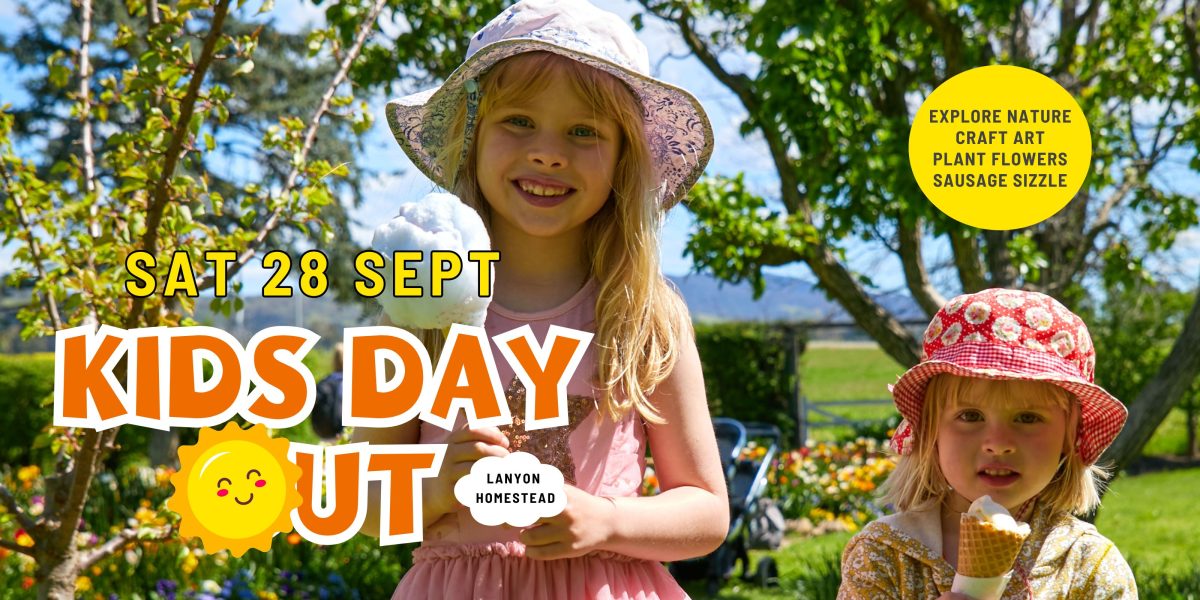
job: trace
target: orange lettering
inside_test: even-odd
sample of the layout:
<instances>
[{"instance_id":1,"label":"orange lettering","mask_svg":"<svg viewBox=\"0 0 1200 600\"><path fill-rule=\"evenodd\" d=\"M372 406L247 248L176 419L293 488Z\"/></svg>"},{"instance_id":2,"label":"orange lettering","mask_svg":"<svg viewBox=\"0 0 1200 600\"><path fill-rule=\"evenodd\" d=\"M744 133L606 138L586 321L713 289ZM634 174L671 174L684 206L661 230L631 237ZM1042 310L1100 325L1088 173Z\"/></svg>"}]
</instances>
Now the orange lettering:
<instances>
[{"instance_id":1,"label":"orange lettering","mask_svg":"<svg viewBox=\"0 0 1200 600\"><path fill-rule=\"evenodd\" d=\"M314 488L314 477L322 477L324 472L317 472L315 466L317 455L304 451L294 443L295 460L303 472L297 486L303 500L295 515L299 522L294 524L312 534L316 539L305 537L324 544L338 543L352 536L354 528L361 524L359 500L365 490L361 483L361 448L346 448L336 451L326 451L326 457L332 457L332 470L325 479L327 492L333 496L325 499L324 504L329 507L329 515L322 517L317 514L316 505L319 500L315 494L319 487ZM309 446L320 453L321 447Z\"/></svg>"},{"instance_id":2,"label":"orange lettering","mask_svg":"<svg viewBox=\"0 0 1200 600\"><path fill-rule=\"evenodd\" d=\"M507 416L501 410L498 389L487 360L484 355L484 344L488 343L482 335L469 331L457 331L448 341L438 371L441 375L429 414L444 422L453 423L450 413L454 400L463 399L469 401L468 410L473 413L475 419L486 419Z\"/></svg>"},{"instance_id":3,"label":"orange lettering","mask_svg":"<svg viewBox=\"0 0 1200 600\"><path fill-rule=\"evenodd\" d=\"M279 349L294 355L298 354L308 340L296 335L277 335L263 338L254 350L253 361L255 372L266 383L280 390L283 395L282 401L277 403L268 399L263 387L258 387L251 393L248 411L264 419L281 420L289 419L302 411L306 404L309 386L302 372L276 358L273 354Z\"/></svg>"},{"instance_id":4,"label":"orange lettering","mask_svg":"<svg viewBox=\"0 0 1200 600\"><path fill-rule=\"evenodd\" d=\"M390 333L384 334L347 336L347 376L349 396L342 401L348 405L349 415L357 419L382 419L393 420L417 408L428 369L426 357L423 361L423 352L406 338ZM397 373L393 380L400 379L394 386L380 385L384 374L380 372L381 361L376 358L379 352L387 352L398 358L403 372ZM381 330L384 328L361 328L369 330Z\"/></svg>"},{"instance_id":5,"label":"orange lettering","mask_svg":"<svg viewBox=\"0 0 1200 600\"><path fill-rule=\"evenodd\" d=\"M172 419L204 419L216 417L232 407L240 395L242 374L238 354L226 340L215 335L185 331L171 335L169 349L170 364L168 417ZM205 384L215 380L211 388L206 390L197 389L203 374L196 356L199 351L211 352L216 359L212 376Z\"/></svg>"},{"instance_id":6,"label":"orange lettering","mask_svg":"<svg viewBox=\"0 0 1200 600\"><path fill-rule=\"evenodd\" d=\"M87 419L89 394L96 407L99 421L103 422L127 415L127 410L105 374L112 375L105 366L121 346L122 338L107 334L101 336L99 346L91 357L87 356L88 339L93 334L81 332L70 337L63 335L61 356L63 377L58 383L62 392L62 417L72 419Z\"/></svg>"}]
</instances>

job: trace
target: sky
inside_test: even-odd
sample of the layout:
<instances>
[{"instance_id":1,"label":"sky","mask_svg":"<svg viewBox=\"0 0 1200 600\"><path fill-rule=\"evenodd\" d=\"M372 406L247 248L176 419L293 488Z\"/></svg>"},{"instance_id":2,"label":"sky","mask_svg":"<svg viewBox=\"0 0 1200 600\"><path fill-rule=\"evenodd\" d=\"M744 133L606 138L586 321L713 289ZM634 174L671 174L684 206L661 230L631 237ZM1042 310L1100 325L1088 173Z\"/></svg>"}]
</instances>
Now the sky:
<instances>
[{"instance_id":1,"label":"sky","mask_svg":"<svg viewBox=\"0 0 1200 600\"><path fill-rule=\"evenodd\" d=\"M652 75L692 91L705 107L714 126L715 149L706 173L732 175L744 171L750 189L769 198L778 196L778 180L764 142L759 136L742 137L737 130L745 115L738 100L689 53L665 23L647 17L645 29L638 34L649 50ZM410 162L391 136L382 113L386 97L368 99L376 121L364 139L365 149L359 159L362 165L380 174L366 183L364 203L351 213L354 240L366 247L375 228L393 216L399 204L418 199L435 188ZM884 291L904 287L899 260L880 246L851 242L846 249L851 268L866 274ZM686 240L695 223L687 211L678 206L668 214L662 236L662 269L669 275L683 275L692 269L689 258L683 256ZM1200 230L1183 232L1173 253L1159 267L1172 273L1172 282L1190 287L1195 285L1200 268ZM278 25L285 30L294 30L323 21L323 9L301 0L279 0L272 15L287 15ZM25 95L16 85L19 75L7 61L0 57L0 102L23 103ZM0 35L11 35L20 25L14 0L0 0ZM927 264L947 264L951 255L945 240L929 240L926 245ZM620 0L595 0L596 5L627 18L641 9L637 3ZM770 274L815 279L803 264L765 269ZM1197 175L1179 166L1179 177L1168 177L1196 193L1200 185ZM248 289L257 289L268 275L257 268L242 271ZM958 281L950 270L934 281L945 294L955 294ZM742 57L723 57L726 67L738 72L752 71L755 66ZM14 249L11 244L0 249L0 266L9 263ZM242 10L257 11L257 3L253 0Z\"/></svg>"}]
</instances>

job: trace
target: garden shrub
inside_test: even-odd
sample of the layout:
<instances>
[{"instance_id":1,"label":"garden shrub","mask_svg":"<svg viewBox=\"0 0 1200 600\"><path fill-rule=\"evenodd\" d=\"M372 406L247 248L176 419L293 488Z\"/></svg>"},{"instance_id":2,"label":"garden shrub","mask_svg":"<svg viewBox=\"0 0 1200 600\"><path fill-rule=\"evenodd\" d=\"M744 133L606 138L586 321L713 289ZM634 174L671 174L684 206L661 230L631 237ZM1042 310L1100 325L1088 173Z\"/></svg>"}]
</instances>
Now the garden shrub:
<instances>
[{"instance_id":1,"label":"garden shrub","mask_svg":"<svg viewBox=\"0 0 1200 600\"><path fill-rule=\"evenodd\" d=\"M788 363L793 359L787 333L784 329L766 324L744 323L704 323L696 325L696 341L702 364L708 402L712 416L723 416L745 421L757 421L775 424L780 428L784 441L795 439L796 424L791 405L796 368Z\"/></svg>"},{"instance_id":2,"label":"garden shrub","mask_svg":"<svg viewBox=\"0 0 1200 600\"><path fill-rule=\"evenodd\" d=\"M0 416L0 431L4 432L5 443L0 448L0 464L23 465L34 462L34 443L42 429L51 423L53 416L52 396L54 380L54 354L15 354L11 355L0 355L0 398L4 401Z\"/></svg>"}]
</instances>

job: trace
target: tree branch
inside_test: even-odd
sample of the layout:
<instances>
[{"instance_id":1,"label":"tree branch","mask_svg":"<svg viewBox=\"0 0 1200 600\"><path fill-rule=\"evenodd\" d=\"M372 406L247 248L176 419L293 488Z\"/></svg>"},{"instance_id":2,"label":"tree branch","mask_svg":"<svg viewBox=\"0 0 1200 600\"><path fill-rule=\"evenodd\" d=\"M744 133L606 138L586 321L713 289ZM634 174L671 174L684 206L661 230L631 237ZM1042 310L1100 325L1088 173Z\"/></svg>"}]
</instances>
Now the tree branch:
<instances>
[{"instance_id":1,"label":"tree branch","mask_svg":"<svg viewBox=\"0 0 1200 600\"><path fill-rule=\"evenodd\" d=\"M964 33L948 16L939 13L934 5L923 0L909 0L907 4L912 11L923 21L928 24L941 42L946 63L946 79L950 78L964 70Z\"/></svg>"},{"instance_id":2,"label":"tree branch","mask_svg":"<svg viewBox=\"0 0 1200 600\"><path fill-rule=\"evenodd\" d=\"M0 539L0 547L11 551L20 553L31 557L35 557L35 553L31 547L22 546L8 540Z\"/></svg>"},{"instance_id":3,"label":"tree branch","mask_svg":"<svg viewBox=\"0 0 1200 600\"><path fill-rule=\"evenodd\" d=\"M1074 54L1077 47L1076 41L1081 28L1086 24L1090 23L1098 13L1100 0L1092 0L1082 13L1075 14L1075 0L1070 0L1063 3L1060 12L1060 33L1058 41L1058 51L1055 64L1052 68L1051 73L1052 78L1067 71L1074 59Z\"/></svg>"},{"instance_id":4,"label":"tree branch","mask_svg":"<svg viewBox=\"0 0 1200 600\"><path fill-rule=\"evenodd\" d=\"M142 249L157 255L158 231L166 205L170 200L168 188L181 154L182 147L188 135L188 129L202 85L212 61L217 41L221 38L224 21L227 16L230 0L219 0L214 8L213 19L184 97L180 105L180 114L173 127L161 171L152 189L147 208L146 229L142 239ZM135 297L125 323L125 329L134 329L142 315L145 302L145 297Z\"/></svg>"},{"instance_id":5,"label":"tree branch","mask_svg":"<svg viewBox=\"0 0 1200 600\"><path fill-rule=\"evenodd\" d=\"M973 293L987 288L988 284L985 274L978 242L978 237L973 231L962 229L952 229L947 232L952 248L954 261L964 293Z\"/></svg>"},{"instance_id":6,"label":"tree branch","mask_svg":"<svg viewBox=\"0 0 1200 600\"><path fill-rule=\"evenodd\" d=\"M898 252L902 263L908 288L913 297L930 318L945 304L946 300L931 284L924 262L922 250L922 220L918 217L910 220L901 215L897 215Z\"/></svg>"},{"instance_id":7,"label":"tree branch","mask_svg":"<svg viewBox=\"0 0 1200 600\"><path fill-rule=\"evenodd\" d=\"M4 180L5 189L9 191L8 195L15 206L19 222L26 235L26 242L30 248L32 260L40 281L47 281L47 273L43 263L42 253L20 193L13 193L16 187L10 177L7 166L4 161L0 161L0 176ZM39 293L54 329L58 330L64 327L55 299L52 294L45 292Z\"/></svg>"},{"instance_id":8,"label":"tree branch","mask_svg":"<svg viewBox=\"0 0 1200 600\"><path fill-rule=\"evenodd\" d=\"M841 264L827 245L819 244L807 248L806 263L818 278L823 288L839 302L863 329L869 335L879 343L881 348L904 367L911 367L919 361L919 347L916 340L897 320L866 294L862 287Z\"/></svg>"},{"instance_id":9,"label":"tree branch","mask_svg":"<svg viewBox=\"0 0 1200 600\"><path fill-rule=\"evenodd\" d=\"M338 87L344 82L354 61L360 53L366 40L375 28L378 17L387 3L387 0L376 0L370 12L360 25L353 45L341 60L339 69L325 91L309 122L300 153L300 160L295 162L279 195L284 197L291 193L299 176L299 165L304 164L315 142L322 118L327 112ZM239 272L255 255L270 233L277 228L284 209L283 204L273 211L258 233L227 271L227 277L231 277ZM215 276L205 275L196 283L200 290L208 289L216 285Z\"/></svg>"},{"instance_id":10,"label":"tree branch","mask_svg":"<svg viewBox=\"0 0 1200 600\"><path fill-rule=\"evenodd\" d=\"M107 541L87 551L79 560L79 572L84 572L96 563L113 554L126 544L138 539L138 529L126 528ZM169 538L174 529L170 524L159 530L156 536L142 539L145 541L161 541Z\"/></svg>"},{"instance_id":11,"label":"tree branch","mask_svg":"<svg viewBox=\"0 0 1200 600\"><path fill-rule=\"evenodd\" d=\"M29 517L27 513L20 508L12 494L3 483L0 483L0 501L2 501L8 512L14 515L21 527L27 531L32 531L36 529L36 523Z\"/></svg>"},{"instance_id":12,"label":"tree branch","mask_svg":"<svg viewBox=\"0 0 1200 600\"><path fill-rule=\"evenodd\" d=\"M1183 13L1183 35L1188 51L1189 64L1193 81L1200 85L1200 42L1198 44L1197 25L1200 20L1200 2L1190 3L1184 0L1182 7Z\"/></svg>"},{"instance_id":13,"label":"tree branch","mask_svg":"<svg viewBox=\"0 0 1200 600\"><path fill-rule=\"evenodd\" d=\"M986 243L986 258L991 278L990 285L994 287L1012 287L1015 281L1016 275L1006 242L1011 238L1011 232L1003 231L988 230L982 234Z\"/></svg>"},{"instance_id":14,"label":"tree branch","mask_svg":"<svg viewBox=\"0 0 1200 600\"><path fill-rule=\"evenodd\" d=\"M58 508L61 512L57 530L52 530L52 535L56 537L54 546L65 548L71 543L79 521L96 467L102 453L101 446L104 436L108 433L89 429L84 432L80 449L74 458L74 464L69 474L69 491L66 503Z\"/></svg>"},{"instance_id":15,"label":"tree branch","mask_svg":"<svg viewBox=\"0 0 1200 600\"><path fill-rule=\"evenodd\" d=\"M839 262L828 244L820 242L815 244L806 244L799 258L805 262L817 277L822 287L837 300L866 332L879 342L882 348L901 364L912 365L918 361L918 344L902 325L869 296L852 274ZM759 127L768 145L780 181L781 199L791 214L800 216L806 224L812 225L814 221L810 201L802 191L782 134L771 119L764 115L757 94L751 89L752 81L744 74L730 74L719 62L716 56L693 29L690 14L685 6L681 7L678 17L661 14L645 0L639 0L643 7L657 16L678 26L687 46L716 78L737 95L749 113L758 120Z\"/></svg>"},{"instance_id":16,"label":"tree branch","mask_svg":"<svg viewBox=\"0 0 1200 600\"><path fill-rule=\"evenodd\" d=\"M92 0L80 0L80 17L81 25L79 58L80 94L81 150L82 158L81 185L88 199L88 231L93 241L101 237L101 230L98 220L99 209L95 195L97 190L95 174L95 163L92 124L90 120L90 86L92 74L90 59L90 44L92 25ZM83 290L88 298L88 309L94 324L99 325L99 316L94 303L95 290ZM91 272L97 272L92 252L87 252L86 257L87 265Z\"/></svg>"},{"instance_id":17,"label":"tree branch","mask_svg":"<svg viewBox=\"0 0 1200 600\"><path fill-rule=\"evenodd\" d=\"M1195 349L1200 348L1200 289L1180 335L1175 341L1170 352L1153 378L1144 385L1131 405L1126 425L1112 446L1103 455L1114 462L1118 469L1125 466L1138 454L1173 407L1178 404L1185 393L1200 374L1200 353Z\"/></svg>"}]
</instances>

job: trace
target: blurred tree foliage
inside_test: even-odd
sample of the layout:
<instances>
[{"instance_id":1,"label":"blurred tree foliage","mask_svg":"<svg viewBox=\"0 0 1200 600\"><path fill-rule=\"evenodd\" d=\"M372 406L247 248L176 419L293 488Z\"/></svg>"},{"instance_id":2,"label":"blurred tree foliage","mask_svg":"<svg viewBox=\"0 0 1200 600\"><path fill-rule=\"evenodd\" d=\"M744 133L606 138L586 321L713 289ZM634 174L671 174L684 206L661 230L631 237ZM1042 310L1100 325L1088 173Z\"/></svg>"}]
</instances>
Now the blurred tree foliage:
<instances>
[{"instance_id":1,"label":"blurred tree foliage","mask_svg":"<svg viewBox=\"0 0 1200 600\"><path fill-rule=\"evenodd\" d=\"M1016 287L1045 292L1077 307L1091 289L1153 277L1146 260L1167 254L1181 233L1199 223L1197 190L1178 185L1176 172L1200 170L1200 46L1197 35L1200 7L1195 0L1017 2L946 0L811 2L800 0L639 0L645 11L637 20L659 18L745 110L740 133L765 142L779 188L753 191L740 176L710 176L694 189L689 206L699 225L686 246L697 268L729 281L748 281L763 291L762 267L803 263L823 287L899 364L912 365L919 361L919 341L873 298L872 273L855 273L847 262L847 248L856 243L886 250L898 258L909 293L930 317L954 293L994 287ZM1015 231L980 231L952 221L928 202L914 180L908 160L908 135L916 108L939 84L970 68L1003 63L1032 69L1060 83L1079 103L1091 127L1094 151L1088 179L1066 208L1037 226ZM1129 425L1107 456L1122 464L1133 456L1200 373L1200 306L1194 301L1159 368L1126 401L1132 405ZM950 251L934 257L929 250L934 241Z\"/></svg>"}]
</instances>

